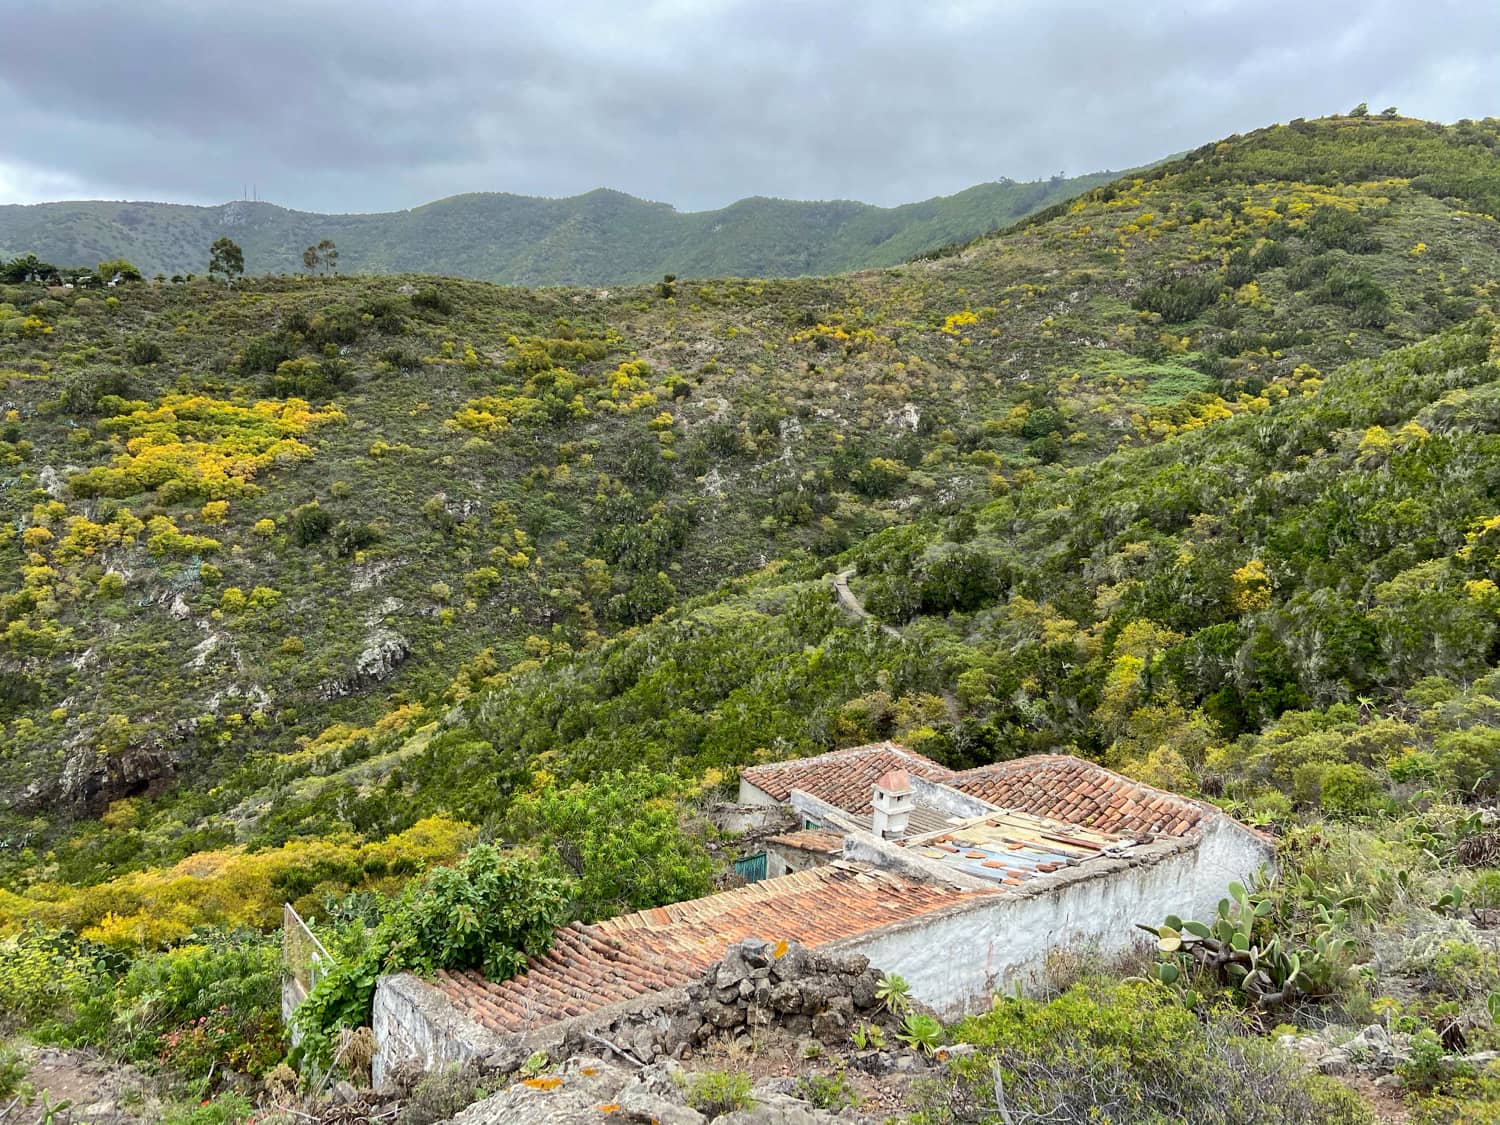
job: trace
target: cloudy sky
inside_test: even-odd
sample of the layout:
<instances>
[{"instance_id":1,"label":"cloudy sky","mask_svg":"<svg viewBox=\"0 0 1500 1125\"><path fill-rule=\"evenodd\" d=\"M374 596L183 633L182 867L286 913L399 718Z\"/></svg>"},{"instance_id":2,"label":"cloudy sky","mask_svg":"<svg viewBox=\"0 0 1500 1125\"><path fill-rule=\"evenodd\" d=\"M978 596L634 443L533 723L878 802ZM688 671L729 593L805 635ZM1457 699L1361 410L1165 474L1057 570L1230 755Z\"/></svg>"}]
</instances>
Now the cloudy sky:
<instances>
[{"instance_id":1,"label":"cloudy sky","mask_svg":"<svg viewBox=\"0 0 1500 1125\"><path fill-rule=\"evenodd\" d=\"M592 0L543 4L469 0L238 0L0 0L0 93L7 123L0 135L0 203L94 197L222 203L256 183L260 198L309 211L365 211L404 208L457 192L488 190L560 196L608 186L689 209L716 207L746 195L859 199L888 205L951 192L980 181L1123 168L1266 123L1345 110L1359 101L1441 121L1500 114L1500 17L1493 0L989 0Z\"/></svg>"}]
</instances>

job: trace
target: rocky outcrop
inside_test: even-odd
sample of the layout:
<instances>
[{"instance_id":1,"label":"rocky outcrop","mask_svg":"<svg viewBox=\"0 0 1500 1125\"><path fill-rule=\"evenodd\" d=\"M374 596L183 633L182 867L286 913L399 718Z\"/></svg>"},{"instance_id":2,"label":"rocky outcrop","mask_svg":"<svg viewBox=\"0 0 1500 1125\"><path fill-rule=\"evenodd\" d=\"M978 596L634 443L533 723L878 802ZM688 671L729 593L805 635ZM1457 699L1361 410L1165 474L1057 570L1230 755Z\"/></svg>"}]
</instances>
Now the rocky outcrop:
<instances>
[{"instance_id":1,"label":"rocky outcrop","mask_svg":"<svg viewBox=\"0 0 1500 1125\"><path fill-rule=\"evenodd\" d=\"M129 747L117 753L103 754L87 746L73 748L57 775L36 779L17 793L13 806L22 813L64 808L74 813L101 811L110 802L118 798L145 794L161 786L175 774L180 762L172 750L157 742Z\"/></svg>"},{"instance_id":2,"label":"rocky outcrop","mask_svg":"<svg viewBox=\"0 0 1500 1125\"><path fill-rule=\"evenodd\" d=\"M404 662L411 652L411 644L404 636L390 629L382 627L374 630L366 637L365 646L356 658L349 673L324 680L317 686L317 699L327 702L345 697L387 678Z\"/></svg>"},{"instance_id":3,"label":"rocky outcrop","mask_svg":"<svg viewBox=\"0 0 1500 1125\"><path fill-rule=\"evenodd\" d=\"M1350 1028L1331 1025L1315 1033L1282 1035L1279 1040L1281 1045L1299 1057L1311 1068L1330 1075L1363 1074L1374 1077L1377 1085L1399 1086L1398 1068L1412 1063L1412 1036L1372 1024L1352 1033ZM1500 1058L1500 1052L1485 1051L1468 1054L1456 1052L1443 1055L1439 1065L1444 1068L1475 1067L1486 1065Z\"/></svg>"}]
</instances>

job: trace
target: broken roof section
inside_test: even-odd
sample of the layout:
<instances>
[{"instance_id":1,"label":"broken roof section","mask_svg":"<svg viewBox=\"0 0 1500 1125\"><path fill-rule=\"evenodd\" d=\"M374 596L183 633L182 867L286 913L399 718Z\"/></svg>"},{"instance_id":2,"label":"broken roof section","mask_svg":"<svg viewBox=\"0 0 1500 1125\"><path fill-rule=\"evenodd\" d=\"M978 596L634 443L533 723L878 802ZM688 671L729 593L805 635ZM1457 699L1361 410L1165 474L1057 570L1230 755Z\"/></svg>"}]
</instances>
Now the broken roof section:
<instances>
[{"instance_id":1,"label":"broken roof section","mask_svg":"<svg viewBox=\"0 0 1500 1125\"><path fill-rule=\"evenodd\" d=\"M748 768L742 771L742 800L758 791L778 802L786 802L795 789L857 816L870 812L875 781L890 770L903 770L917 778L938 783L976 798L991 806L1107 833L1191 835L1218 809L1141 783L1087 760L1067 755L1035 755L957 772L895 744L888 742Z\"/></svg>"},{"instance_id":2,"label":"broken roof section","mask_svg":"<svg viewBox=\"0 0 1500 1125\"><path fill-rule=\"evenodd\" d=\"M994 882L1004 887L1016 887L1033 878L1076 867L1100 857L1127 857L1138 845L1134 838L1061 825L1025 814L999 811L994 815L966 820L946 830L908 838L900 843L908 852L940 864L945 869Z\"/></svg>"},{"instance_id":3,"label":"broken roof section","mask_svg":"<svg viewBox=\"0 0 1500 1125\"><path fill-rule=\"evenodd\" d=\"M814 948L932 912L984 892L916 879L859 864L838 862L694 900L631 914L590 925L576 923L557 932L550 952L529 962L526 973L503 982L490 982L477 972L438 972L434 984L468 1017L497 1034L525 1032L689 983L743 938L770 934Z\"/></svg>"}]
</instances>

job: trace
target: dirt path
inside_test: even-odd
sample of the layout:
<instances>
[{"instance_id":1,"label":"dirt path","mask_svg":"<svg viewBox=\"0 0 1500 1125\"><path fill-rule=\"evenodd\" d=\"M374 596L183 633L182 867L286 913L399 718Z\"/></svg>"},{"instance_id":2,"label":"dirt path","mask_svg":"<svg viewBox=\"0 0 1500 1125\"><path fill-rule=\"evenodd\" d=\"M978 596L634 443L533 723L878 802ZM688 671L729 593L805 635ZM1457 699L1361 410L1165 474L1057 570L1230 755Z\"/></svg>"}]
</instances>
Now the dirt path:
<instances>
[{"instance_id":1,"label":"dirt path","mask_svg":"<svg viewBox=\"0 0 1500 1125\"><path fill-rule=\"evenodd\" d=\"M34 1090L30 1104L16 1104L6 1116L4 1104L0 1104L0 1124L30 1125L41 1120L60 1125L141 1125L158 1115L152 1082L132 1067L113 1065L89 1051L39 1048L28 1059L30 1067L26 1080Z\"/></svg>"},{"instance_id":2,"label":"dirt path","mask_svg":"<svg viewBox=\"0 0 1500 1125\"><path fill-rule=\"evenodd\" d=\"M849 568L834 575L831 580L836 599L844 610L856 618L867 620L875 620L850 588L848 582L856 573L856 568ZM899 641L905 639L900 631L894 627L877 621L880 630Z\"/></svg>"}]
</instances>

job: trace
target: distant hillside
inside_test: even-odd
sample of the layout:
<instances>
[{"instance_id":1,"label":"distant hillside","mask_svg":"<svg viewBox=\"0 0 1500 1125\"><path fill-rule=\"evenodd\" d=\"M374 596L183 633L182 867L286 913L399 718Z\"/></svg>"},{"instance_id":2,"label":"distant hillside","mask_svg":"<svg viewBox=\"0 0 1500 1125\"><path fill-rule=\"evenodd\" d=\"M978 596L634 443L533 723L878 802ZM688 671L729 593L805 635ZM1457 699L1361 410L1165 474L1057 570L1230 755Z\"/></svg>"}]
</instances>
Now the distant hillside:
<instances>
[{"instance_id":1,"label":"distant hillside","mask_svg":"<svg viewBox=\"0 0 1500 1125\"><path fill-rule=\"evenodd\" d=\"M73 202L0 206L0 259L33 252L58 265L89 265L104 259L127 258L148 275L203 273L210 243L226 233L243 247L249 274L300 271L304 247L328 237L336 240L342 273L438 273L511 284L623 284L656 280L667 272L687 276L800 276L898 264L917 254L992 231L1112 179L1113 172L1027 183L1003 181L978 185L956 194L888 209L851 201L807 202L751 197L716 211L690 212L603 189L563 200L484 192L454 196L412 210L377 214L322 215L244 201L209 207L144 202Z\"/></svg>"}]
</instances>

